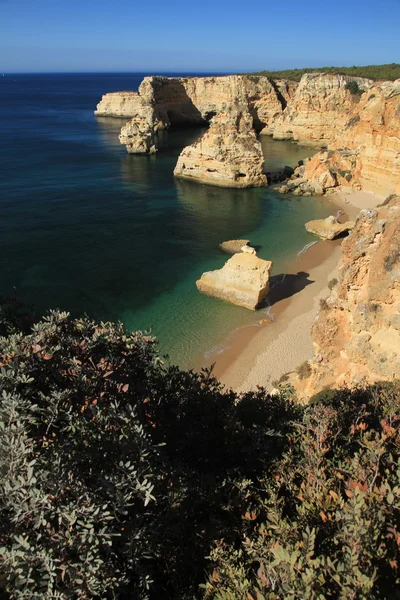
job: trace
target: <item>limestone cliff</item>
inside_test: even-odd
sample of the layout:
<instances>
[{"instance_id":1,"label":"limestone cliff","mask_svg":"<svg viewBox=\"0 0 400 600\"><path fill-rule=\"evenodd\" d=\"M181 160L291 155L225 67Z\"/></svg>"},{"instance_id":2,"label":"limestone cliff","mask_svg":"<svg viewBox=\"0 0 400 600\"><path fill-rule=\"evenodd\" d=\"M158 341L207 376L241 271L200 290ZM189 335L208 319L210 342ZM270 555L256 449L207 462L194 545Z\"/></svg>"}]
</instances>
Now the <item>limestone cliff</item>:
<instances>
[{"instance_id":1,"label":"limestone cliff","mask_svg":"<svg viewBox=\"0 0 400 600\"><path fill-rule=\"evenodd\" d=\"M154 113L154 118L158 128L173 125L196 125L209 122L212 117L239 100L246 99L254 121L254 125L258 130L271 126L271 122L283 112L288 100L293 94L295 83L283 81L274 82L263 76L231 75L216 77L172 77L157 76L145 77L137 92L118 92L104 95L95 112L96 116L116 116L127 117L142 116L142 109L152 106Z\"/></svg>"},{"instance_id":2,"label":"limestone cliff","mask_svg":"<svg viewBox=\"0 0 400 600\"><path fill-rule=\"evenodd\" d=\"M141 113L135 116L122 127L119 137L120 143L126 146L128 153L141 154L151 154L157 151L156 128L156 124L154 112L151 106L142 108Z\"/></svg>"},{"instance_id":3,"label":"limestone cliff","mask_svg":"<svg viewBox=\"0 0 400 600\"><path fill-rule=\"evenodd\" d=\"M400 374L400 196L393 196L383 206L375 210L362 210L358 218L355 227L342 245L343 260L339 270L338 282L319 312L312 328L312 335L316 358L311 362L311 376L295 383L300 396L309 397L326 387L352 386L391 378Z\"/></svg>"},{"instance_id":4,"label":"limestone cliff","mask_svg":"<svg viewBox=\"0 0 400 600\"><path fill-rule=\"evenodd\" d=\"M208 130L198 141L184 149L180 155L173 174L179 178L192 179L205 183L219 186L242 188L267 185L267 181L264 171L264 159L261 145L252 128L252 118L246 106L238 107L234 106L221 112L214 117Z\"/></svg>"},{"instance_id":5,"label":"limestone cliff","mask_svg":"<svg viewBox=\"0 0 400 600\"><path fill-rule=\"evenodd\" d=\"M387 83L380 86L375 86L363 95L360 102L349 115L346 123L337 134L331 147L337 151L328 160L329 167L334 173L339 185L350 185L382 195L400 193L400 80L391 84Z\"/></svg>"},{"instance_id":6,"label":"limestone cliff","mask_svg":"<svg viewBox=\"0 0 400 600\"><path fill-rule=\"evenodd\" d=\"M251 172L258 159L258 148L254 140L254 131L272 135L276 138L291 139L302 144L327 147L314 156L309 163L296 169L295 175L280 191L302 195L320 195L341 185L382 194L400 193L400 81L374 83L370 80L346 76L313 73L304 75L299 84L285 81L273 81L263 76L234 75L219 77L170 78L157 76L144 78L137 93L123 92L104 95L97 108L96 115L131 116L133 120L122 129L120 139L130 153L151 153L157 148L157 132L162 128L182 125L191 126L211 123L210 132L191 148L184 151L185 161L178 164L177 173L185 177L185 169L189 164L187 175L195 180L198 160L216 160L218 166L199 166L198 177L203 182L230 185L246 172L242 167L246 159L244 152L245 147L250 148L249 160ZM243 176L242 186L263 184L258 175ZM354 80L363 94L351 94L346 86ZM225 120L231 146L221 140ZM239 129L231 123L234 111L240 123ZM226 175L221 174L226 167Z\"/></svg>"},{"instance_id":7,"label":"limestone cliff","mask_svg":"<svg viewBox=\"0 0 400 600\"><path fill-rule=\"evenodd\" d=\"M124 92L117 92L104 94L95 111L95 116L124 117L130 118L136 115L141 110L142 104L142 100L138 93L128 91Z\"/></svg>"},{"instance_id":8,"label":"limestone cliff","mask_svg":"<svg viewBox=\"0 0 400 600\"><path fill-rule=\"evenodd\" d=\"M338 124L341 124L334 135L330 135L328 149L317 152L301 171L301 181L297 170L288 187L284 187L282 191L290 191L293 184L298 189L298 193L312 193L318 195L340 186L366 190L383 196L400 192L400 80L393 82L382 82L370 87L347 113L339 115ZM306 142L308 133L300 133L298 128L297 133L299 141ZM275 131L279 130L278 124Z\"/></svg>"},{"instance_id":9,"label":"limestone cliff","mask_svg":"<svg viewBox=\"0 0 400 600\"><path fill-rule=\"evenodd\" d=\"M372 86L372 81L364 79L340 75L331 75L312 73L303 76L290 101L281 116L276 121L274 126L273 137L277 139L290 139L306 145L313 145L330 144L333 140L338 129L345 124L348 114L357 103L359 98L352 95L345 87L351 81L356 80L361 89L367 89Z\"/></svg>"}]
</instances>

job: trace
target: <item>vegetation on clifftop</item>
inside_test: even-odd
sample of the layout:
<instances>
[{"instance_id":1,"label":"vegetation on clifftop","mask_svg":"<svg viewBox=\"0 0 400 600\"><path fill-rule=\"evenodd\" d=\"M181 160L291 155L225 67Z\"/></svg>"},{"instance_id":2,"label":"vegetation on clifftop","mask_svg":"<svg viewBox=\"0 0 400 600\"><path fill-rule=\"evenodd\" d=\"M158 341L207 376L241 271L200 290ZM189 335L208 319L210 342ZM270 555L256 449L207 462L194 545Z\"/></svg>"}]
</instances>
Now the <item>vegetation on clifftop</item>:
<instances>
[{"instance_id":1,"label":"vegetation on clifftop","mask_svg":"<svg viewBox=\"0 0 400 600\"><path fill-rule=\"evenodd\" d=\"M294 69L274 71L265 70L257 72L251 73L251 75L263 75L273 79L286 79L295 81L299 81L304 74L309 73L318 73L339 74L357 77L361 77L376 80L389 80L393 81L400 78L400 64L392 63L393 64L363 66L343 67L330 67L312 68Z\"/></svg>"},{"instance_id":2,"label":"vegetation on clifftop","mask_svg":"<svg viewBox=\"0 0 400 600\"><path fill-rule=\"evenodd\" d=\"M68 314L55 311L29 328L28 313L18 308L16 317L9 309L0 312L0 599L175 599L262 600L332 598L394 598L400 582L399 568L400 526L400 384L394 382L354 391L324 392L307 406L298 405L289 388L272 397L263 390L240 395L224 390L210 372L192 373L168 365L159 357L153 337L126 331L121 324L97 323L87 318L71 319Z\"/></svg>"}]
</instances>

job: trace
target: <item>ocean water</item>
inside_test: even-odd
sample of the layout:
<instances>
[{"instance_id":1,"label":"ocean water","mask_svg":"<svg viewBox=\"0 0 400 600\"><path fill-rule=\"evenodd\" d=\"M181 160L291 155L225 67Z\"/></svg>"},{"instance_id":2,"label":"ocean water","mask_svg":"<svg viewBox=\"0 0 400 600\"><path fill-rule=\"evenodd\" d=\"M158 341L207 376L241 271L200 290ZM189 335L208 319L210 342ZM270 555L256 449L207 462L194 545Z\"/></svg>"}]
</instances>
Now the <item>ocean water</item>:
<instances>
[{"instance_id":1,"label":"ocean water","mask_svg":"<svg viewBox=\"0 0 400 600\"><path fill-rule=\"evenodd\" d=\"M259 256L274 261L274 274L280 274L289 260L314 238L303 229L306 221L327 216L333 210L324 199L283 197L271 188L240 190L222 189L174 179L172 172L181 149L201 134L200 130L179 130L163 132L159 153L149 157L128 155L117 139L124 120L94 117L93 112L103 93L121 90L137 90L143 74L55 74L51 75L0 75L0 203L1 211L0 294L15 293L41 311L57 307L76 315L85 313L94 318L122 320L129 329L150 329L159 340L161 351L184 367L192 366L233 329L259 320L262 316L199 294L194 284L204 271L222 267L228 256L218 249L219 242L234 238L249 238L258 248ZM288 164L294 166L298 160L313 153L310 149L263 137L266 170L273 170Z\"/></svg>"}]
</instances>

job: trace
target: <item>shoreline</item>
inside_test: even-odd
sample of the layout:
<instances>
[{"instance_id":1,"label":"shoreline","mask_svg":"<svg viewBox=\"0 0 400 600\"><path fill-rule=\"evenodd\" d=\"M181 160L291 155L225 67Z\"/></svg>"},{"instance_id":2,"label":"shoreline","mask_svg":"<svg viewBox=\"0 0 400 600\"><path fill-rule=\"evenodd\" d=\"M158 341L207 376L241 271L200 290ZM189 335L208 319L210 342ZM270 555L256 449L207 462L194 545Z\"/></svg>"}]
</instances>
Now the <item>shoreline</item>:
<instances>
[{"instance_id":1,"label":"shoreline","mask_svg":"<svg viewBox=\"0 0 400 600\"><path fill-rule=\"evenodd\" d=\"M202 361L201 367L214 365L213 373L225 386L239 392L254 390L260 385L270 390L275 387L273 383L283 375L294 370L303 362L314 357L314 349L311 338L311 326L318 312L320 299L329 295L328 283L332 278L336 277L341 260L341 239L330 241L324 241L316 239L317 240L287 264L287 273L271 276L271 288L268 296L271 320L264 319L251 325L242 327L230 333L224 341L222 352L214 352ZM372 208L381 202L382 198L366 192L345 192L341 191L330 195L333 214L340 207L346 214L341 218L354 220L362 208Z\"/></svg>"}]
</instances>

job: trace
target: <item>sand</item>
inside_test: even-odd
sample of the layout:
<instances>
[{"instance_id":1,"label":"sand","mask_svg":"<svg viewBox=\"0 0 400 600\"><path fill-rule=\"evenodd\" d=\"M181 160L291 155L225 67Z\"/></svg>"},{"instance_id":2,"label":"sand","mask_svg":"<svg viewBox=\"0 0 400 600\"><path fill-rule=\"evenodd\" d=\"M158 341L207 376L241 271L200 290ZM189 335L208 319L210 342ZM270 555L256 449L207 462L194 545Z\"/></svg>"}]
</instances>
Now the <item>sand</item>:
<instances>
[{"instance_id":1,"label":"sand","mask_svg":"<svg viewBox=\"0 0 400 600\"><path fill-rule=\"evenodd\" d=\"M272 389L281 376L296 369L300 364L314 356L314 350L311 337L311 326L317 314L321 298L326 298L329 294L328 282L337 276L341 258L341 239L332 241L318 241L299 256L288 267L287 273L271 279L271 288L268 297L271 321L261 321L255 325L241 328L230 334L224 344L225 349L222 353L211 356L202 366L214 365L214 373L226 387L241 392L253 390L260 386ZM333 215L340 208L345 212L341 219L355 219L361 208L375 208L384 199L365 192L341 192L330 195Z\"/></svg>"}]
</instances>

